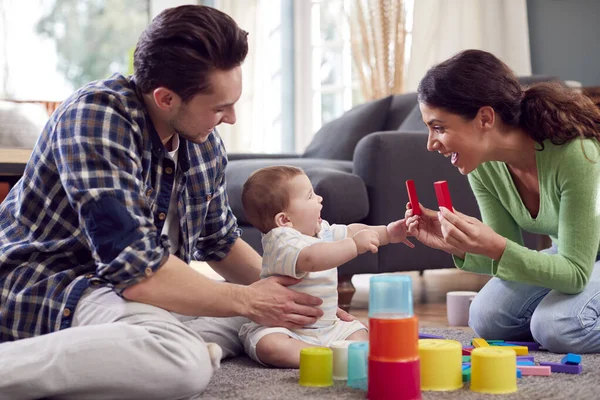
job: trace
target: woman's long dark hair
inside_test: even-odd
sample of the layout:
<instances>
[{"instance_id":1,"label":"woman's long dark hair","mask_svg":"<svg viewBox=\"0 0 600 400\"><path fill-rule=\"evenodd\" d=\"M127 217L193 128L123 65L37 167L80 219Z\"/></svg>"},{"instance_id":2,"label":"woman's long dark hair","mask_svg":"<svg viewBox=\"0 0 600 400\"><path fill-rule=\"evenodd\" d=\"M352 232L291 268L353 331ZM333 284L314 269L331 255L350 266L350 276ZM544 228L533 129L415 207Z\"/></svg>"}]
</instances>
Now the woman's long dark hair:
<instances>
[{"instance_id":1,"label":"woman's long dark hair","mask_svg":"<svg viewBox=\"0 0 600 400\"><path fill-rule=\"evenodd\" d=\"M579 137L600 139L600 111L589 98L558 83L539 83L523 88L510 68L491 53L478 50L466 50L431 68L420 82L418 89L418 101L433 107L438 107L469 120L474 118L481 107L486 106L492 107L506 125L524 129L531 137L543 147L543 141L549 139L553 144L560 145Z\"/></svg>"}]
</instances>

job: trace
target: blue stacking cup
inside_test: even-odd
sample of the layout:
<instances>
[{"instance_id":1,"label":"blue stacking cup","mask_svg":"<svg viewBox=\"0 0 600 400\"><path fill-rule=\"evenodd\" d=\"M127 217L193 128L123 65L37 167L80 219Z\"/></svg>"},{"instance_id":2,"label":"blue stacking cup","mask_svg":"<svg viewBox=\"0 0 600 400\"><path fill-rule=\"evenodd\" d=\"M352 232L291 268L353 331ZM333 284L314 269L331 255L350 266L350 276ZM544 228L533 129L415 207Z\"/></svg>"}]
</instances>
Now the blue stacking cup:
<instances>
[{"instance_id":1,"label":"blue stacking cup","mask_svg":"<svg viewBox=\"0 0 600 400\"><path fill-rule=\"evenodd\" d=\"M369 343L365 341L351 343L348 347L348 372L347 385L350 387L364 390L367 391L368 363Z\"/></svg>"},{"instance_id":2,"label":"blue stacking cup","mask_svg":"<svg viewBox=\"0 0 600 400\"><path fill-rule=\"evenodd\" d=\"M382 318L386 319L393 318L405 318L413 316L413 308L412 281L410 277L405 275L384 275L381 274L370 277L369 300L369 318Z\"/></svg>"}]
</instances>

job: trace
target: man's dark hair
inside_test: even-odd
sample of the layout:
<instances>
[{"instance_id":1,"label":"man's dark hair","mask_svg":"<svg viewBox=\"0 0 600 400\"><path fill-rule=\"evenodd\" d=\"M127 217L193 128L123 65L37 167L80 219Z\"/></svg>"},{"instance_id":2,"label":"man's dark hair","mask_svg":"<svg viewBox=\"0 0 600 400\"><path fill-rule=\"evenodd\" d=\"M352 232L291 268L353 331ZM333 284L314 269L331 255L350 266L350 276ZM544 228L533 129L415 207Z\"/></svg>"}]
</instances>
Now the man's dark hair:
<instances>
[{"instance_id":1,"label":"man's dark hair","mask_svg":"<svg viewBox=\"0 0 600 400\"><path fill-rule=\"evenodd\" d=\"M141 35L134 53L134 73L135 81L142 93L146 94L159 87L165 87L175 92L185 103L198 93L210 93L210 74L216 70L226 71L241 65L248 52L247 32L241 29L230 16L212 7L193 5L185 5L178 7L166 9L154 18Z\"/></svg>"}]
</instances>

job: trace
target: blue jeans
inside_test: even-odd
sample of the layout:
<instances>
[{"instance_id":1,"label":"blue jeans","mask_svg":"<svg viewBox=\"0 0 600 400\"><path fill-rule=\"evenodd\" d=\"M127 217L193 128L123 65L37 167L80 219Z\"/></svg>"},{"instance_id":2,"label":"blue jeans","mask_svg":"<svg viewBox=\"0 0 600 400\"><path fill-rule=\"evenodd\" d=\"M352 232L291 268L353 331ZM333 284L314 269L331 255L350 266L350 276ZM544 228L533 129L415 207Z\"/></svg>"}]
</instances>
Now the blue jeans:
<instances>
[{"instance_id":1,"label":"blue jeans","mask_svg":"<svg viewBox=\"0 0 600 400\"><path fill-rule=\"evenodd\" d=\"M574 295L564 294L550 289L517 282L507 281L494 277L485 285L472 302L470 309L469 325L480 338L519 341L529 341L533 339L549 351L560 353L600 353L600 263L597 259L589 282L583 292ZM546 253L556 254L558 248L554 245L550 249L542 250Z\"/></svg>"}]
</instances>

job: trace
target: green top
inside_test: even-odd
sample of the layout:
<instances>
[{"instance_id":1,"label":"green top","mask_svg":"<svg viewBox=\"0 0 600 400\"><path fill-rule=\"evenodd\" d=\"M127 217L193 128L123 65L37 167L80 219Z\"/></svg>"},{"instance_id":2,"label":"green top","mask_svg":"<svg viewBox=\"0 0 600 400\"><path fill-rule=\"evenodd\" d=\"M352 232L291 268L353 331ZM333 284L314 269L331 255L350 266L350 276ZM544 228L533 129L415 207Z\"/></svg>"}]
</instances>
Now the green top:
<instances>
[{"instance_id":1,"label":"green top","mask_svg":"<svg viewBox=\"0 0 600 400\"><path fill-rule=\"evenodd\" d=\"M493 275L505 280L516 281L557 290L569 294L581 292L588 282L600 247L600 199L599 195L600 163L600 145L596 139L577 139L558 147L546 139L544 151L535 151L540 190L540 206L538 216L533 218L523 203L505 163L495 161L482 164L467 176L479 205L483 221L497 233L507 238L506 248L500 260L496 262L485 256L467 253L464 260L454 256L455 263L458 268L468 271ZM558 246L558 254L552 255L538 252L524 247L521 229L538 234L549 235Z\"/></svg>"}]
</instances>

